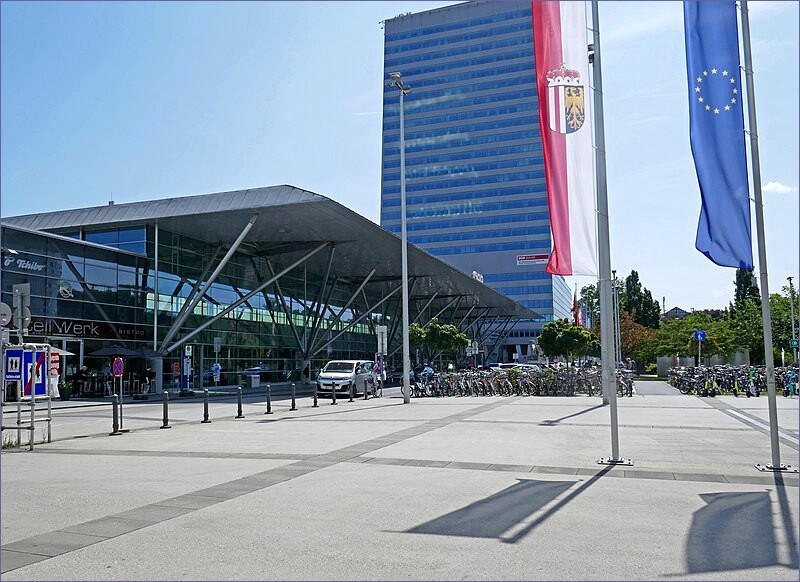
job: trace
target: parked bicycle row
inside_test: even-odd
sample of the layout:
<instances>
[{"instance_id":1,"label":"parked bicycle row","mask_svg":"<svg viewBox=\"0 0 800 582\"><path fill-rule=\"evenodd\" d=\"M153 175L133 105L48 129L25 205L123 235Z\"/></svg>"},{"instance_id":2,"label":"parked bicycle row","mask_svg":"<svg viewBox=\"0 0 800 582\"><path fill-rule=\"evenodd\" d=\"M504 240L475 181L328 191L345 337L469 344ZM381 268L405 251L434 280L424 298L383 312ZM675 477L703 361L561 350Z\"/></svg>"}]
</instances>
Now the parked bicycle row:
<instances>
[{"instance_id":1,"label":"parked bicycle row","mask_svg":"<svg viewBox=\"0 0 800 582\"><path fill-rule=\"evenodd\" d=\"M673 368L670 372L669 383L680 390L684 394L693 394L705 397L713 397L719 394L731 394L738 397L740 393L747 397L757 397L767 391L766 369L762 367L721 365L712 367ZM797 380L799 375L796 367L775 368L776 393L786 396L797 396L798 392Z\"/></svg>"},{"instance_id":2,"label":"parked bicycle row","mask_svg":"<svg viewBox=\"0 0 800 582\"><path fill-rule=\"evenodd\" d=\"M471 370L443 373L419 373L411 384L412 396L417 397L474 396L575 396L581 394L591 396L600 396L602 391L600 368L581 368L565 367L560 369L545 368L538 370ZM617 395L632 397L634 388L633 371L620 369L616 371Z\"/></svg>"}]
</instances>

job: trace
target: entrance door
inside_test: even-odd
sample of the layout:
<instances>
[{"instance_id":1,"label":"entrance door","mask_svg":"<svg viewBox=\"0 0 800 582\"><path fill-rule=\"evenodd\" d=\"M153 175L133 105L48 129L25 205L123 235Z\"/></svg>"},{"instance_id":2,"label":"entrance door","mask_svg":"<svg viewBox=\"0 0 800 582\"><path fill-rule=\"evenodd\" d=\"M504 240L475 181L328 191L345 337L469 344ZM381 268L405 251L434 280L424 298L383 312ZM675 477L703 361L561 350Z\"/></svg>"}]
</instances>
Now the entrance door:
<instances>
[{"instance_id":1,"label":"entrance door","mask_svg":"<svg viewBox=\"0 0 800 582\"><path fill-rule=\"evenodd\" d=\"M48 343L53 346L58 347L73 354L71 355L62 356L62 363L60 369L60 381L61 385L65 382L73 379L75 374L83 364L84 352L84 340L81 338L48 338Z\"/></svg>"}]
</instances>

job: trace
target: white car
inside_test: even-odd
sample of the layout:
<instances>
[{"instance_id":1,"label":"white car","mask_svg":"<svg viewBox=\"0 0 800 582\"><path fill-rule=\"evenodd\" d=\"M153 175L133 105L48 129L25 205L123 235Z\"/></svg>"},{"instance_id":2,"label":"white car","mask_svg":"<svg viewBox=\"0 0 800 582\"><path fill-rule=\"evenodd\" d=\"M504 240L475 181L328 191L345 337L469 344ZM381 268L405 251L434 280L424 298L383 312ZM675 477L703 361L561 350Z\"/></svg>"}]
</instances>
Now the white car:
<instances>
[{"instance_id":1,"label":"white car","mask_svg":"<svg viewBox=\"0 0 800 582\"><path fill-rule=\"evenodd\" d=\"M375 394L375 376L373 370L373 362L368 360L331 360L323 367L316 380L318 394L324 393L328 394L335 390L338 398L341 395L346 396L350 395L351 386L355 386L354 394L363 393L365 380L368 393Z\"/></svg>"},{"instance_id":2,"label":"white car","mask_svg":"<svg viewBox=\"0 0 800 582\"><path fill-rule=\"evenodd\" d=\"M520 363L504 363L499 365L501 369L517 369L521 371L540 371L540 367L536 364Z\"/></svg>"}]
</instances>

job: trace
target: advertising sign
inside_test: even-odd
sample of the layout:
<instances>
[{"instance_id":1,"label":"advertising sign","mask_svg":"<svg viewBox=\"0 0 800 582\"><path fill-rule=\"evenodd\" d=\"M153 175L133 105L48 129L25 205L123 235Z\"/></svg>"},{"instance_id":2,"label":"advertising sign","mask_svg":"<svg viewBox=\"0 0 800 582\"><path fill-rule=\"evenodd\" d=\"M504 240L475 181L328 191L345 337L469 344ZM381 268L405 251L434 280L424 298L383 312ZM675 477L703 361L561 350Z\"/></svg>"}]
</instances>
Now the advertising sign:
<instances>
[{"instance_id":1,"label":"advertising sign","mask_svg":"<svg viewBox=\"0 0 800 582\"><path fill-rule=\"evenodd\" d=\"M549 258L549 254L532 254L528 255L517 255L517 266L533 265L540 264L546 264Z\"/></svg>"},{"instance_id":2,"label":"advertising sign","mask_svg":"<svg viewBox=\"0 0 800 582\"><path fill-rule=\"evenodd\" d=\"M190 385L192 370L192 346L184 346L183 352L180 389L182 392L190 390Z\"/></svg>"},{"instance_id":3,"label":"advertising sign","mask_svg":"<svg viewBox=\"0 0 800 582\"><path fill-rule=\"evenodd\" d=\"M387 334L388 330L387 326L383 325L379 325L375 327L376 331L377 339L377 349L378 353L383 354L387 354Z\"/></svg>"},{"instance_id":4,"label":"advertising sign","mask_svg":"<svg viewBox=\"0 0 800 582\"><path fill-rule=\"evenodd\" d=\"M49 377L58 377L60 368L60 355L57 353L51 352L51 355L49 369Z\"/></svg>"}]
</instances>

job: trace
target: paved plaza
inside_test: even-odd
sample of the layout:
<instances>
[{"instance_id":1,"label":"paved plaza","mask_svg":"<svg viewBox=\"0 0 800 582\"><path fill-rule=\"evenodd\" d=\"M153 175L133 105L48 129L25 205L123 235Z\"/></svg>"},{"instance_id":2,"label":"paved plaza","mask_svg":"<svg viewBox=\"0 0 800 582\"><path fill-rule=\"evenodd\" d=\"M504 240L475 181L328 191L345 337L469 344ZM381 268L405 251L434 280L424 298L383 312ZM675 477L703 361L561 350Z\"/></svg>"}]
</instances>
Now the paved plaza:
<instances>
[{"instance_id":1,"label":"paved plaza","mask_svg":"<svg viewBox=\"0 0 800 582\"><path fill-rule=\"evenodd\" d=\"M611 454L609 410L597 397L463 397L414 399L406 406L392 389L381 399L312 403L309 397L298 398L295 412L286 398L275 398L267 416L262 395L247 395L240 420L234 399L213 399L210 408L211 423L202 424L202 401L171 401L169 430L163 430L161 401L128 403L124 409L125 434L112 437L109 405L61 407L54 413L53 443L2 453L2 579L9 580L798 580L798 476L759 472L753 465L771 462L767 398L681 396L661 382L641 382L636 396L619 400L620 454L633 460L633 466L605 466L596 461ZM782 462L798 465L798 398L778 398Z\"/></svg>"}]
</instances>

